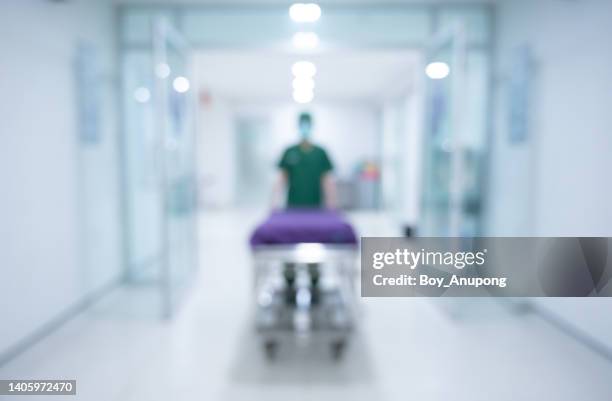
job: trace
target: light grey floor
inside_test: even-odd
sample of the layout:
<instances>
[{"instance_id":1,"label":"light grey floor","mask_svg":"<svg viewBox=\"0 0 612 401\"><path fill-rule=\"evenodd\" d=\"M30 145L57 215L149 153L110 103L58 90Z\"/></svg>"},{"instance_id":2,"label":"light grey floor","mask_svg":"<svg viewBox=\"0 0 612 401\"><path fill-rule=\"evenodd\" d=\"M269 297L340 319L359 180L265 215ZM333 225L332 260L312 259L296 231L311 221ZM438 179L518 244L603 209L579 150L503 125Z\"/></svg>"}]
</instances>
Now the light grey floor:
<instances>
[{"instance_id":1,"label":"light grey floor","mask_svg":"<svg viewBox=\"0 0 612 401\"><path fill-rule=\"evenodd\" d=\"M150 287L144 286L116 291L86 313L73 320L0 370L0 378L77 378L78 396L65 398L92 401L245 400L288 401L311 400L420 400L538 400L571 401L609 400L612 396L612 364L531 314L513 313L510 308L487 300L457 302L422 299L367 299L362 302L361 326L342 362L332 362L323 343L298 344L281 349L278 360L271 364L264 359L251 326L251 265L246 239L259 215L245 212L205 213L201 219L201 269L177 316L170 322L160 322L155 318L158 302ZM352 217L361 234L374 235L395 234L384 215L363 214Z\"/></svg>"}]
</instances>

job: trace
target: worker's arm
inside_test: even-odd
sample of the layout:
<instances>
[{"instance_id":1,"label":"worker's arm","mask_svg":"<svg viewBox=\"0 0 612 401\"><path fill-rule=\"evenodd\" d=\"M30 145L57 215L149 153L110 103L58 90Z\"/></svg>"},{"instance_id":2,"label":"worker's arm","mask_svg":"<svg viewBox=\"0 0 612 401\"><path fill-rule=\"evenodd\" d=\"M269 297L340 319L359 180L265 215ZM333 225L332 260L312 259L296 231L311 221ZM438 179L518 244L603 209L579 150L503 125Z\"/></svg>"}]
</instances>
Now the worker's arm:
<instances>
[{"instance_id":1,"label":"worker's arm","mask_svg":"<svg viewBox=\"0 0 612 401\"><path fill-rule=\"evenodd\" d=\"M325 207L329 209L333 209L337 208L337 189L335 180L332 174L329 172L324 174L322 178L322 185L324 196Z\"/></svg>"},{"instance_id":2,"label":"worker's arm","mask_svg":"<svg viewBox=\"0 0 612 401\"><path fill-rule=\"evenodd\" d=\"M274 184L273 189L271 203L271 207L273 210L282 208L285 202L287 181L287 174L284 169L280 169L276 180Z\"/></svg>"}]
</instances>

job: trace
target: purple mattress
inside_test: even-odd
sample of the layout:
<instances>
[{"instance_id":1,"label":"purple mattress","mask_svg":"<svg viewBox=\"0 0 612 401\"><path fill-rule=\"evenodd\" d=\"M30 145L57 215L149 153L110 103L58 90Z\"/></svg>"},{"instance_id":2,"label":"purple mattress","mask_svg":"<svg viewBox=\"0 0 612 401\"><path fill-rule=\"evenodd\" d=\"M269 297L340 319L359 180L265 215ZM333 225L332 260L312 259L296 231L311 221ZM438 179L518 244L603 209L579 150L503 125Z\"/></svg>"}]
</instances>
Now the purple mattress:
<instances>
[{"instance_id":1,"label":"purple mattress","mask_svg":"<svg viewBox=\"0 0 612 401\"><path fill-rule=\"evenodd\" d=\"M331 210L315 209L289 209L274 212L261 224L254 231L250 239L250 244L254 247L262 245L275 245L305 243L346 244L357 244L357 237L352 227L343 217L340 213Z\"/></svg>"}]
</instances>

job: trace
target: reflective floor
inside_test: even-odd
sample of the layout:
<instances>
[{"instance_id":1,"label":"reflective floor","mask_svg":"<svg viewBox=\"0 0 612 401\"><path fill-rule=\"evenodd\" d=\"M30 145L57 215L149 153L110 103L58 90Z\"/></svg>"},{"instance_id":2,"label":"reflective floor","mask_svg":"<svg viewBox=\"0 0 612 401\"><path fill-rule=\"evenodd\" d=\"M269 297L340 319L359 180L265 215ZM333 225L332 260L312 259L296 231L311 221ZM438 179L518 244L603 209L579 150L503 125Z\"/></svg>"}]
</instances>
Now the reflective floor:
<instances>
[{"instance_id":1,"label":"reflective floor","mask_svg":"<svg viewBox=\"0 0 612 401\"><path fill-rule=\"evenodd\" d=\"M375 400L379 401L406 400L597 400L606 399L612 390L612 364L534 315L517 311L509 306L485 301L442 302L428 299L367 299L362 302L361 324L344 359L339 362L332 361L324 343L286 344L272 364L266 361L251 325L252 298L250 257L246 243L249 232L262 214L235 212L207 212L201 216L201 271L175 319L166 323L158 321L151 305L152 290L146 286L117 290L0 370L1 378L76 378L78 396L70 398L90 401L221 400ZM350 216L361 234L374 235L397 235L385 215L357 214Z\"/></svg>"}]
</instances>

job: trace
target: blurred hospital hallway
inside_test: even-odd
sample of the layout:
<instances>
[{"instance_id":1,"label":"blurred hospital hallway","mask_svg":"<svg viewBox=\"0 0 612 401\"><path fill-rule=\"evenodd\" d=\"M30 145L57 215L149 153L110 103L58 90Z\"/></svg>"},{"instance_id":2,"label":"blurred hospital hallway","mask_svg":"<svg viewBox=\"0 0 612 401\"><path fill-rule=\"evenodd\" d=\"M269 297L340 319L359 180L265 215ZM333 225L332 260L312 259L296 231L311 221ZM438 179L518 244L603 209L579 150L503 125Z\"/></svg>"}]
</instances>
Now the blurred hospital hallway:
<instances>
[{"instance_id":1,"label":"blurred hospital hallway","mask_svg":"<svg viewBox=\"0 0 612 401\"><path fill-rule=\"evenodd\" d=\"M202 214L200 218L202 268L193 290L172 322L162 322L151 318L148 291L118 290L0 369L0 377L38 378L43 377L69 377L78 379L79 399L90 401L189 400L336 400L341 399L394 401L407 400L526 400L585 401L606 399L612 389L610 379L612 368L610 361L561 332L536 315L515 312L494 300L462 305L446 305L434 299L365 299L362 304L363 319L344 359L331 362L325 347L317 342L282 348L277 359L271 363L266 360L252 326L253 310L250 253L246 244L250 229L262 216L244 210ZM384 214L370 212L351 215L358 230L376 235L392 235L393 227Z\"/></svg>"},{"instance_id":2,"label":"blurred hospital hallway","mask_svg":"<svg viewBox=\"0 0 612 401\"><path fill-rule=\"evenodd\" d=\"M612 399L612 211L612 99L612 0L67 0L1 0L0 5L0 377L0 399L40 399L39 395L4 396L3 385L26 380L76 380L76 395L56 398L89 401L373 400L378 401L596 401ZM416 244L425 239L453 244L452 260L489 241L550 241L544 250L526 246L487 261L506 265L504 287L474 286L482 297L462 298L438 282L435 295L417 291L408 297L369 297L367 275L380 267L402 281L410 263L368 265L368 240ZM434 262L423 267L452 276L492 274L489 265L468 269ZM568 239L580 243L581 259L552 246ZM525 272L519 292L511 292L505 280ZM536 260L545 270L515 260ZM581 290L559 295L557 287ZM385 259L394 252L376 252Z\"/></svg>"}]
</instances>

